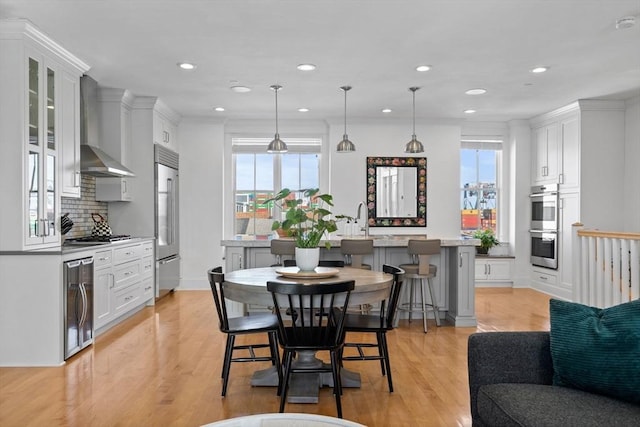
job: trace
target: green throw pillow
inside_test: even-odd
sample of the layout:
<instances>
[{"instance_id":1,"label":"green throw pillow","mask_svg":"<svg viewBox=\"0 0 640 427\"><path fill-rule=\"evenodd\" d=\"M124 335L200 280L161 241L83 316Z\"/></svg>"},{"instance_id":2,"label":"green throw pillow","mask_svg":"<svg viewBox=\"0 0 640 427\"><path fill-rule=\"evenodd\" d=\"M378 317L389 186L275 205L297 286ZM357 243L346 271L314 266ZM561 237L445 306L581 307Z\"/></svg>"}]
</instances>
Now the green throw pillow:
<instances>
[{"instance_id":1,"label":"green throw pillow","mask_svg":"<svg viewBox=\"0 0 640 427\"><path fill-rule=\"evenodd\" d=\"M554 385L570 387L604 395L640 404L640 299L604 309L552 299L550 303L550 344L554 373L553 381Z\"/></svg>"}]
</instances>

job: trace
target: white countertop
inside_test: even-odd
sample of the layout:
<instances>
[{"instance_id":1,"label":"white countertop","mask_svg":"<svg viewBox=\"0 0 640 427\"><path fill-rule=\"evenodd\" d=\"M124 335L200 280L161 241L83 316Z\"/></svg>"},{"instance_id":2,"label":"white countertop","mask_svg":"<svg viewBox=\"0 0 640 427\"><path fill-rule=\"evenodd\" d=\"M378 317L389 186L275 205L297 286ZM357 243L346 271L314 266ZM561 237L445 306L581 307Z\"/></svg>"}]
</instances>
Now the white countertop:
<instances>
[{"instance_id":1,"label":"white countertop","mask_svg":"<svg viewBox=\"0 0 640 427\"><path fill-rule=\"evenodd\" d=\"M372 239L375 247L405 247L410 239L425 239L425 235L375 235L367 237ZM221 245L231 247L270 247L270 239L263 239L248 238L244 239L233 239L221 240ZM441 246L447 247L464 246L477 246L481 243L479 239L465 239L458 237L451 238L433 237L428 238L439 238L441 241ZM340 247L340 243L342 239L365 239L366 237L362 236L336 236L329 239L328 241L332 247ZM320 247L324 247L326 240L320 242Z\"/></svg>"}]
</instances>

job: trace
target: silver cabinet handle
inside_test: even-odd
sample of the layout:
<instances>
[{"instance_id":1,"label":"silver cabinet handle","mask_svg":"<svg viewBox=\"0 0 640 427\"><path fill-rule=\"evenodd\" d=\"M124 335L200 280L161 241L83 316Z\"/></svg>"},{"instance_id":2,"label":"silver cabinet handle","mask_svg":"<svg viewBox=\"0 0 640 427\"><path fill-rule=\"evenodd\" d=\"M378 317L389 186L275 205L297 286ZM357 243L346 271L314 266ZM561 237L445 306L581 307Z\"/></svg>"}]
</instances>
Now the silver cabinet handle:
<instances>
[{"instance_id":1,"label":"silver cabinet handle","mask_svg":"<svg viewBox=\"0 0 640 427\"><path fill-rule=\"evenodd\" d=\"M459 256L459 267L462 267L463 263L462 253L460 253Z\"/></svg>"}]
</instances>

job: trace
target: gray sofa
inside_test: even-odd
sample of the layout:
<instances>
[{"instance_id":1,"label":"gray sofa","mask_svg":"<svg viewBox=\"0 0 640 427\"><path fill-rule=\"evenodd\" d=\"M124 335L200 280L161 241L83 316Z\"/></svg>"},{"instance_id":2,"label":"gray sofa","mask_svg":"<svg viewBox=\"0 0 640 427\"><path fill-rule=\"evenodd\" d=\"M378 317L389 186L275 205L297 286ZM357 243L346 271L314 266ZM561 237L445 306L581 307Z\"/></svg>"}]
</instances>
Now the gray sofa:
<instances>
[{"instance_id":1,"label":"gray sofa","mask_svg":"<svg viewBox=\"0 0 640 427\"><path fill-rule=\"evenodd\" d=\"M553 367L550 349L549 332L486 332L473 334L468 339L468 366L472 422L474 427L487 426L493 427L508 426L599 426L640 426L640 406L620 400L575 389L552 385Z\"/></svg>"}]
</instances>

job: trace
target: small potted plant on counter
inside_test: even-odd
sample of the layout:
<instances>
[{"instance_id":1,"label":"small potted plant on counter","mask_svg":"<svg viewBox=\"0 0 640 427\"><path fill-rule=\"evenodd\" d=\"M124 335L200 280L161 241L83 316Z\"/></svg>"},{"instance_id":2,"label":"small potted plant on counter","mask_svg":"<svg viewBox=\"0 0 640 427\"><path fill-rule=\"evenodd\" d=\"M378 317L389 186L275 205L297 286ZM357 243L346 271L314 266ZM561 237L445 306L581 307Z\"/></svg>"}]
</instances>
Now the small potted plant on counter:
<instances>
[{"instance_id":1,"label":"small potted plant on counter","mask_svg":"<svg viewBox=\"0 0 640 427\"><path fill-rule=\"evenodd\" d=\"M500 244L492 229L484 229L482 230L476 230L472 237L480 240L480 246L476 247L477 254L488 254L490 248L491 248Z\"/></svg>"},{"instance_id":2,"label":"small potted plant on counter","mask_svg":"<svg viewBox=\"0 0 640 427\"><path fill-rule=\"evenodd\" d=\"M331 233L337 231L337 221L348 218L342 214L334 217L328 207L333 206L333 197L329 194L319 194L319 189L304 189L297 192L284 188L272 198L265 202L271 202L280 207L284 214L284 221L275 220L272 224L272 230L281 229L296 241L296 261L299 268L304 271L310 271L317 267L319 259L319 244L325 233ZM305 263L305 253L311 257L310 261ZM325 243L325 248L331 248L328 239ZM300 193L301 198L296 198L296 193Z\"/></svg>"}]
</instances>

